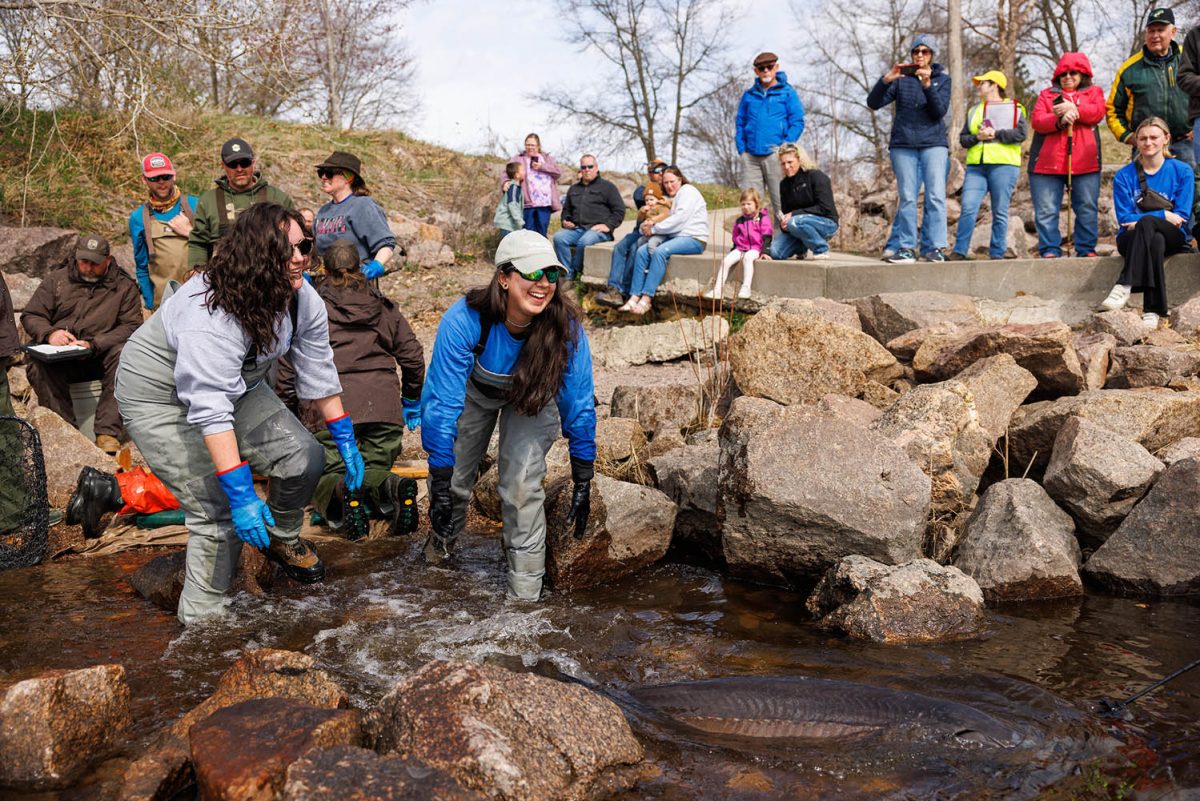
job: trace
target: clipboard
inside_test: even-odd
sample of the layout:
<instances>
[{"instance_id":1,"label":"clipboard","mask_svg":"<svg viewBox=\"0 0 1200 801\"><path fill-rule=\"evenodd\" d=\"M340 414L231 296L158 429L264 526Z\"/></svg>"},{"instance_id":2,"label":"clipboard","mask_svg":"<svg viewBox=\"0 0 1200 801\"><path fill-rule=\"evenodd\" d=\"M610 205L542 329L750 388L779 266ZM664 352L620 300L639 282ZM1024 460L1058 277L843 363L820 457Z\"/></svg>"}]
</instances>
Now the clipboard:
<instances>
[{"instance_id":1,"label":"clipboard","mask_svg":"<svg viewBox=\"0 0 1200 801\"><path fill-rule=\"evenodd\" d=\"M92 356L93 350L80 346L69 345L65 346L43 345L25 345L20 348L32 358L45 363L51 363L75 360Z\"/></svg>"}]
</instances>

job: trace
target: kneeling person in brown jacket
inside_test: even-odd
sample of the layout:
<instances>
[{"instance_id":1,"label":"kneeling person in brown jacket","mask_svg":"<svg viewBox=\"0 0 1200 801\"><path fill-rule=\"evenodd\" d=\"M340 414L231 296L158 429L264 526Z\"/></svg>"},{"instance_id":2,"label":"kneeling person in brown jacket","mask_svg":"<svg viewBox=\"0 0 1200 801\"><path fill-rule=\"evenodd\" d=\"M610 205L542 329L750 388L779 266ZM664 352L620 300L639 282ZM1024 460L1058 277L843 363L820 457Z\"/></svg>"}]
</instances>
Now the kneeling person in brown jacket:
<instances>
[{"instance_id":1,"label":"kneeling person in brown jacket","mask_svg":"<svg viewBox=\"0 0 1200 801\"><path fill-rule=\"evenodd\" d=\"M401 449L404 424L412 431L420 423L420 400L425 374L423 348L397 306L369 285L361 272L358 250L351 239L339 239L328 247L323 257L324 271L313 284L327 307L330 341L342 389L343 406L354 421L355 436L366 467L360 497L371 517L391 519L393 534L409 533L417 527L416 482L390 472ZM339 453L322 426L312 426L315 436L326 449L325 469L312 498L313 506L332 528L343 530L350 539L365 533L353 529L349 505L361 499L347 494L343 482L345 469ZM280 395L290 404L291 369L282 369L278 386ZM308 425L311 416L302 405L300 418ZM396 364L401 365L402 381L397 377Z\"/></svg>"},{"instance_id":2,"label":"kneeling person in brown jacket","mask_svg":"<svg viewBox=\"0 0 1200 801\"><path fill-rule=\"evenodd\" d=\"M87 348L91 353L83 358L54 362L28 359L28 378L42 405L77 427L69 384L99 379L102 387L94 422L95 443L106 452L116 453L123 430L114 394L116 372L124 343L142 323L141 298L137 283L111 257L109 242L99 235L85 234L79 238L73 263L47 274L26 305L20 321L33 343L59 346L72 345Z\"/></svg>"}]
</instances>

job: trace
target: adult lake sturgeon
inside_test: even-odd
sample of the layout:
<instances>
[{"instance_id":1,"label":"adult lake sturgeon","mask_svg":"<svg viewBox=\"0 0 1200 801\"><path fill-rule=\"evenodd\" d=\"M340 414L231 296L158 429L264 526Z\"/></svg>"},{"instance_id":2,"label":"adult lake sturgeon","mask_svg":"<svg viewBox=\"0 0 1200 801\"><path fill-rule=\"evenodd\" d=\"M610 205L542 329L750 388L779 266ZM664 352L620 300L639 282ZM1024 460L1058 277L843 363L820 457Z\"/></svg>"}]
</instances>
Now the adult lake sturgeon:
<instances>
[{"instance_id":1,"label":"adult lake sturgeon","mask_svg":"<svg viewBox=\"0 0 1200 801\"><path fill-rule=\"evenodd\" d=\"M943 700L916 693L842 681L813 678L811 677L730 677L643 687L628 691L635 700L688 727L712 734L765 739L819 739L860 737L874 735L891 738L955 740L967 744L1014 747L1026 740L1023 734L994 717L966 704Z\"/></svg>"}]
</instances>

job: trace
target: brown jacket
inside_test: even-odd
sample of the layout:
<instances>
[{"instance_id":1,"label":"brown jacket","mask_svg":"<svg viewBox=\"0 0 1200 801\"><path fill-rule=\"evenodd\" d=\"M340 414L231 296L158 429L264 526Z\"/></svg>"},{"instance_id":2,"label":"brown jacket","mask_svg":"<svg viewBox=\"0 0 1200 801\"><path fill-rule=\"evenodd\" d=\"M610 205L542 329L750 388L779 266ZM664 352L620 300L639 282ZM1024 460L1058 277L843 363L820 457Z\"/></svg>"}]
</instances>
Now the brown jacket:
<instances>
[{"instance_id":1,"label":"brown jacket","mask_svg":"<svg viewBox=\"0 0 1200 801\"><path fill-rule=\"evenodd\" d=\"M407 321L392 302L364 284L356 281L338 288L323 280L315 286L327 306L330 342L342 387L342 404L354 423L403 423L401 398L420 399L425 375L424 350ZM287 401L291 399L292 370L281 363L279 394ZM301 419L312 427L320 423L309 404L302 404ZM402 382L396 377L396 363L401 366Z\"/></svg>"},{"instance_id":2,"label":"brown jacket","mask_svg":"<svg viewBox=\"0 0 1200 801\"><path fill-rule=\"evenodd\" d=\"M648 221L653 225L666 219L670 214L672 203L672 199L667 197L661 197L652 209L648 204L643 206L638 212L637 219L638 225Z\"/></svg>"},{"instance_id":3,"label":"brown jacket","mask_svg":"<svg viewBox=\"0 0 1200 801\"><path fill-rule=\"evenodd\" d=\"M90 341L97 354L122 346L142 322L140 291L136 282L124 272L114 260L101 280L95 283L88 283L81 278L74 262L47 275L29 300L21 317L21 323L34 343L44 343L54 330L67 329L78 339Z\"/></svg>"},{"instance_id":4,"label":"brown jacket","mask_svg":"<svg viewBox=\"0 0 1200 801\"><path fill-rule=\"evenodd\" d=\"M14 319L14 311L11 297L4 279L0 274L0 370L4 369L7 358L18 351L20 343Z\"/></svg>"}]
</instances>

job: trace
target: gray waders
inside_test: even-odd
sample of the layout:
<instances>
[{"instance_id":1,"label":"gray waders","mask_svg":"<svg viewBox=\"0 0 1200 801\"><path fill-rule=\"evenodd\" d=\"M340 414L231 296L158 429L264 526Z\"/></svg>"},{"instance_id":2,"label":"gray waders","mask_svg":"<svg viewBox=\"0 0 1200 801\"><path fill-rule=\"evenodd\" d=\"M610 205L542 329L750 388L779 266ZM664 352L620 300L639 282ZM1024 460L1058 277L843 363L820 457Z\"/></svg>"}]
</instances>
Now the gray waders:
<instances>
[{"instance_id":1,"label":"gray waders","mask_svg":"<svg viewBox=\"0 0 1200 801\"><path fill-rule=\"evenodd\" d=\"M177 615L185 625L223 612L224 598L235 576L243 544L233 529L229 502L216 477L213 462L199 430L187 422L187 409L175 394L175 354L168 346L159 316L155 314L124 347L115 392L126 428L150 467L179 500L189 533L184 584ZM263 379L271 362L242 368L247 391L234 405L234 428L240 453L255 473L269 477L267 500L276 524L271 536L288 544L298 541L306 506L321 475L324 462L323 448L287 409Z\"/></svg>"},{"instance_id":2,"label":"gray waders","mask_svg":"<svg viewBox=\"0 0 1200 801\"><path fill-rule=\"evenodd\" d=\"M546 525L544 507L545 492L542 483L546 473L546 454L559 436L560 423L556 405L552 400L534 417L520 415L508 403L504 396L511 377L489 372L480 366L477 359L466 388L464 409L458 420L454 451L455 463L451 484L453 507L451 543L464 528L469 500L476 481L479 462L486 451L493 431L499 419L498 492L502 504L503 544L507 560L508 596L523 600L539 600L545 568Z\"/></svg>"}]
</instances>

